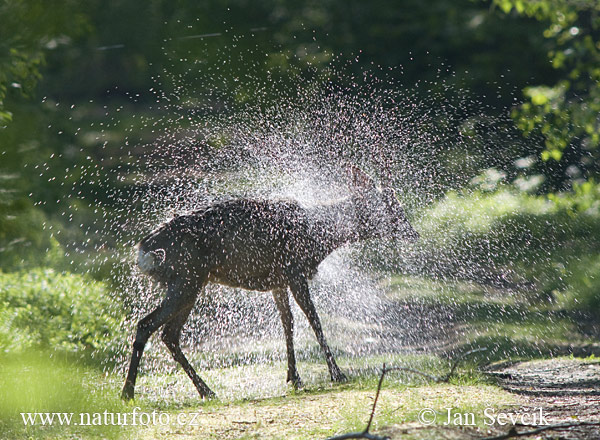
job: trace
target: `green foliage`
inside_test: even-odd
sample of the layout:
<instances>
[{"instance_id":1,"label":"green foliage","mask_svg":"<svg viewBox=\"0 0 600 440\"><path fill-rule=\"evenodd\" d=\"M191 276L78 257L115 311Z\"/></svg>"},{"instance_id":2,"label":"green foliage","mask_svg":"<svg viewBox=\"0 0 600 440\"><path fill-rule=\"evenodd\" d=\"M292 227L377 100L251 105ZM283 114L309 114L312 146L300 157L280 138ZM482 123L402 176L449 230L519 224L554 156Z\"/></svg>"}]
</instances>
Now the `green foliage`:
<instances>
[{"instance_id":1,"label":"green foliage","mask_svg":"<svg viewBox=\"0 0 600 440\"><path fill-rule=\"evenodd\" d=\"M527 286L547 295L545 301L552 300L561 292L567 292L570 296L568 307L588 312L599 319L600 311L597 307L600 289L595 277L597 266L597 253L600 248L600 185L591 181L576 185L573 192L540 196L519 192L508 186L500 186L492 191L473 190L450 193L425 211L415 227L422 233L421 253L430 264L429 270L445 276L449 274L486 281L506 283L510 286Z\"/></svg>"},{"instance_id":2,"label":"green foliage","mask_svg":"<svg viewBox=\"0 0 600 440\"><path fill-rule=\"evenodd\" d=\"M593 255L587 255L578 260L573 262L569 267L569 275L567 279L567 285L564 296L562 300L568 308L582 311L586 315L596 320L600 320L600 253Z\"/></svg>"},{"instance_id":3,"label":"green foliage","mask_svg":"<svg viewBox=\"0 0 600 440\"><path fill-rule=\"evenodd\" d=\"M545 141L545 150L542 154L542 160L561 160L566 149L573 148L580 148L586 151L597 149L600 144L600 121L597 116L600 111L600 3L596 0L571 1L567 0L493 0L506 14L514 9L517 13L536 18L548 25L543 36L552 44L548 54L553 67L561 72L561 79L553 85L532 86L525 88L525 95L529 100L512 113L518 125L525 134L531 134L537 130L543 134Z\"/></svg>"},{"instance_id":4,"label":"green foliage","mask_svg":"<svg viewBox=\"0 0 600 440\"><path fill-rule=\"evenodd\" d=\"M8 88L20 90L23 94L27 94L29 90L33 89L36 83L41 77L39 69L44 60L41 52L36 52L29 53L13 48L9 48L8 53L3 55L0 59L0 127L4 127L7 123L12 121L13 113L5 109L5 101L7 94Z\"/></svg>"},{"instance_id":5,"label":"green foliage","mask_svg":"<svg viewBox=\"0 0 600 440\"><path fill-rule=\"evenodd\" d=\"M568 192L553 194L549 194L548 198L554 202L558 209L571 213L571 215L576 215L580 213L586 213L595 216L600 216L600 184L596 183L594 178L582 183L574 183L572 192Z\"/></svg>"},{"instance_id":6,"label":"green foliage","mask_svg":"<svg viewBox=\"0 0 600 440\"><path fill-rule=\"evenodd\" d=\"M110 294L104 284L92 280L85 276L66 273L56 273L49 269L37 269L28 272L18 273L0 273L0 351L8 351L12 352L34 347L61 349L89 354L97 358L108 358L121 348L119 327L125 315L120 305Z\"/></svg>"},{"instance_id":7,"label":"green foliage","mask_svg":"<svg viewBox=\"0 0 600 440\"><path fill-rule=\"evenodd\" d=\"M78 2L74 0L53 0L51 4L42 0L5 0L0 3L0 20L3 24L0 28L0 128L12 120L13 115L11 111L7 110L5 102L9 91L13 90L26 96L31 96L41 76L41 68L45 63L45 52L69 43L72 36L80 35L86 27L86 18L82 13Z\"/></svg>"},{"instance_id":8,"label":"green foliage","mask_svg":"<svg viewBox=\"0 0 600 440\"><path fill-rule=\"evenodd\" d=\"M0 213L0 267L5 271L44 266L64 267L64 252L58 242L44 227L50 225L45 214L39 209L33 207L26 201L21 199L4 203L0 202L0 207L4 209Z\"/></svg>"}]
</instances>

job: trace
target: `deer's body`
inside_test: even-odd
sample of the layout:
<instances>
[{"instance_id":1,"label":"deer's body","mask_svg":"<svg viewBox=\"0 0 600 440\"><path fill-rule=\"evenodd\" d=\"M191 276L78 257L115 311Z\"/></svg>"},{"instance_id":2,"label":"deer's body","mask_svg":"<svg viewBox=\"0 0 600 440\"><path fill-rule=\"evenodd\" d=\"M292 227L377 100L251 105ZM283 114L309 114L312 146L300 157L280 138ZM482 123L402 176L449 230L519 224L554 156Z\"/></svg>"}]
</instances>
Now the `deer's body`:
<instances>
[{"instance_id":1,"label":"deer's body","mask_svg":"<svg viewBox=\"0 0 600 440\"><path fill-rule=\"evenodd\" d=\"M396 233L412 239L417 235L407 222L399 206L391 206L399 217L395 222L383 221L371 212L379 200L364 192L332 205L307 209L292 201L276 201L241 199L218 203L190 214L176 217L142 239L138 246L138 264L140 269L167 287L167 294L160 306L139 322L129 372L123 391L124 398L133 397L138 365L146 342L151 334L164 325L162 339L193 382L202 397L213 394L186 359L179 346L180 333L197 297L207 282L252 290L272 291L282 322L286 339L288 366L287 379L295 385L301 384L297 373L293 345L293 319L289 304L288 289L307 317L324 352L332 380L340 381L346 379L337 365L324 337L319 319L309 294L307 282L316 275L319 264L338 247L363 239Z\"/></svg>"},{"instance_id":2,"label":"deer's body","mask_svg":"<svg viewBox=\"0 0 600 440\"><path fill-rule=\"evenodd\" d=\"M336 248L353 240L355 235L351 228L341 228L325 209L306 210L293 201L276 201L245 199L239 199L219 203L197 211L189 215L179 216L143 239L138 246L138 260L146 263L140 264L142 271L154 276L159 282L167 282L171 278L186 274L193 277L196 272L206 272L207 281L238 288L261 291L288 288L287 276L290 269L308 279L313 278L320 263ZM161 254L155 258L148 255L153 252L151 242L158 234L165 233L167 228L179 230L178 243L165 251L164 260Z\"/></svg>"}]
</instances>

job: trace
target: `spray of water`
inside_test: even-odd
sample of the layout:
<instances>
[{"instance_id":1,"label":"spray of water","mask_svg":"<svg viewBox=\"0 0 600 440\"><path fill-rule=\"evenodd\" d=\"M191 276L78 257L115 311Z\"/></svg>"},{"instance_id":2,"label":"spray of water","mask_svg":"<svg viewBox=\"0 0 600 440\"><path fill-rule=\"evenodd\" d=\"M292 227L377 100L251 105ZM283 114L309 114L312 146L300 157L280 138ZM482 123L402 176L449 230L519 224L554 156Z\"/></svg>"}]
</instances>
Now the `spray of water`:
<instances>
[{"instance_id":1,"label":"spray of water","mask_svg":"<svg viewBox=\"0 0 600 440\"><path fill-rule=\"evenodd\" d=\"M358 165L383 185L395 187L412 220L418 221L419 212L449 189L464 184L487 151L493 151L493 138L514 136L499 117L484 132L473 127L484 115L480 105L465 93L442 82L413 84L409 87L385 79L385 72L365 72L358 77L337 66L319 76L300 71L284 80L254 76L252 66L238 76L228 68L232 62L225 56L222 65L209 67L195 62L184 74L170 75L168 67L156 80L155 101L128 131L132 134L123 141L121 163L108 169L103 163L92 163L82 171L82 180L94 180L107 191L106 202L93 201L100 218L88 232L110 243L124 267L119 281L125 302L132 311L123 325L123 345L128 348L136 321L156 307L164 293L135 269L132 247L141 237L176 214L188 213L217 200L247 196L274 199L291 198L308 208L348 196L348 185L344 171L348 164ZM429 347L444 339L444 324L450 320L447 311L403 307L388 298L385 286L390 278L382 268L413 274L420 273L427 257L430 269L436 257L417 252L409 245L387 240L377 240L337 251L323 262L310 287L331 346L347 359L423 350L425 338ZM191 357L199 371L235 365L264 365L284 359L283 336L279 319L270 294L209 285L200 297L184 331L184 344L194 353ZM309 325L296 307L296 344L300 359L321 359ZM168 372L176 367L156 337L147 349L141 371ZM256 394L264 393L265 385L240 378ZM217 390L221 396L239 396L234 385ZM106 144L110 132L103 129L96 136ZM107 111L107 119L118 125L118 113ZM151 138L141 139L133 132L141 127ZM116 363L125 368L128 351ZM229 85L227 93L219 92L225 82ZM191 88L189 76L196 75Z\"/></svg>"}]
</instances>

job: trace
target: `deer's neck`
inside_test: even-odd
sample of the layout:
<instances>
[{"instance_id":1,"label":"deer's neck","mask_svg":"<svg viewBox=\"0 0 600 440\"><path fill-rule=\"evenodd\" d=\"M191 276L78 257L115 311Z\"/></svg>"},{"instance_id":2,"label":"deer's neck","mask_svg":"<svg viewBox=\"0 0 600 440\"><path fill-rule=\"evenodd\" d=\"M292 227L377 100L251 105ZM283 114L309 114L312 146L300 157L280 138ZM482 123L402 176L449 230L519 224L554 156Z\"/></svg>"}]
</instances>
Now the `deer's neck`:
<instances>
[{"instance_id":1,"label":"deer's neck","mask_svg":"<svg viewBox=\"0 0 600 440\"><path fill-rule=\"evenodd\" d=\"M326 253L330 253L334 250L344 245L356 242L364 238L357 211L357 201L350 197L338 202L321 206L315 209L317 224L319 231L319 237Z\"/></svg>"}]
</instances>

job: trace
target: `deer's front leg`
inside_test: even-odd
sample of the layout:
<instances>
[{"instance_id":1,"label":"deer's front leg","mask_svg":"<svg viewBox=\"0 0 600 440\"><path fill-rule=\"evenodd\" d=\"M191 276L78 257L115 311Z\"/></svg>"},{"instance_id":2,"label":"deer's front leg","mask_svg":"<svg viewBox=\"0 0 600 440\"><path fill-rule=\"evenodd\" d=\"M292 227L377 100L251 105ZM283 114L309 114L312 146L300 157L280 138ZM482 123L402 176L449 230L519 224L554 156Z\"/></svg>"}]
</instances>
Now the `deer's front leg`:
<instances>
[{"instance_id":1,"label":"deer's front leg","mask_svg":"<svg viewBox=\"0 0 600 440\"><path fill-rule=\"evenodd\" d=\"M287 289L281 289L273 291L273 296L282 321L286 343L288 367L287 374L287 381L292 383L294 387L301 387L302 385L300 377L297 371L293 340L293 316L290 307Z\"/></svg>"},{"instance_id":2,"label":"deer's front leg","mask_svg":"<svg viewBox=\"0 0 600 440\"><path fill-rule=\"evenodd\" d=\"M312 300L309 293L308 283L305 277L299 276L290 277L290 289L296 301L306 316L324 353L332 381L341 382L348 380L342 372L336 363L335 359L328 345L324 336L319 318Z\"/></svg>"}]
</instances>

